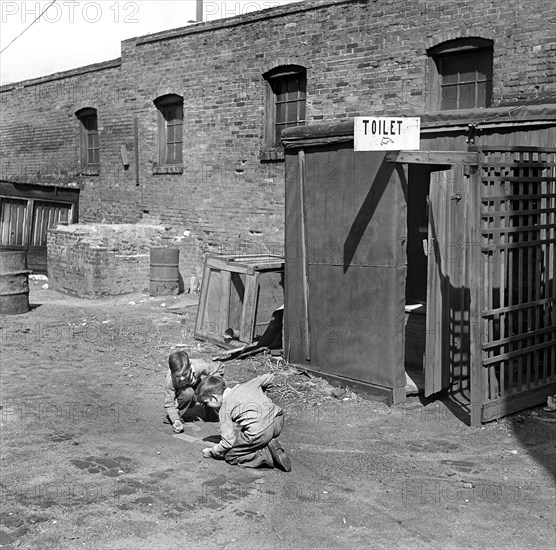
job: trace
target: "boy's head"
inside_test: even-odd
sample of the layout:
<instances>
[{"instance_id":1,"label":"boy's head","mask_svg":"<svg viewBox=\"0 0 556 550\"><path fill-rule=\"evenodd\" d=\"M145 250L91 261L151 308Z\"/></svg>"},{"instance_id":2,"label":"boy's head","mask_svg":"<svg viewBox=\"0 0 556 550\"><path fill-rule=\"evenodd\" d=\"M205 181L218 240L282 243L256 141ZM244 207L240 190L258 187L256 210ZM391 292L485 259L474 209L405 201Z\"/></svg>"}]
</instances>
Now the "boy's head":
<instances>
[{"instance_id":1,"label":"boy's head","mask_svg":"<svg viewBox=\"0 0 556 550\"><path fill-rule=\"evenodd\" d=\"M169 367L172 374L178 384L186 383L191 381L191 366L188 354L184 351L178 351L172 353L169 357Z\"/></svg>"},{"instance_id":2,"label":"boy's head","mask_svg":"<svg viewBox=\"0 0 556 550\"><path fill-rule=\"evenodd\" d=\"M196 397L198 402L206 405L212 408L219 408L222 403L223 393L226 386L224 380L219 376L208 376L200 382L196 390Z\"/></svg>"}]
</instances>

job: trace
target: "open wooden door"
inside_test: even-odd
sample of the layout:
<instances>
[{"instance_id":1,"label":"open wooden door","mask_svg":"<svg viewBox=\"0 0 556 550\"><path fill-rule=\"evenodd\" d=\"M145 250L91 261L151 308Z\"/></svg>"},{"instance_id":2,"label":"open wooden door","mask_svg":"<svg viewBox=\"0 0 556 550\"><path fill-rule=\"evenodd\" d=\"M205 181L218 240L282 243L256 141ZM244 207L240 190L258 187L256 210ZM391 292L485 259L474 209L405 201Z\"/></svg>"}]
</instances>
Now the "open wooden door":
<instances>
[{"instance_id":1,"label":"open wooden door","mask_svg":"<svg viewBox=\"0 0 556 550\"><path fill-rule=\"evenodd\" d=\"M425 382L425 397L440 391L448 386L448 355L447 342L449 325L448 318L447 298L450 291L450 282L449 278L446 253L450 246L449 233L446 228L450 227L450 199L449 194L450 171L431 172L430 190L428 200L429 213L428 218L428 248L427 252L428 260L426 325Z\"/></svg>"}]
</instances>

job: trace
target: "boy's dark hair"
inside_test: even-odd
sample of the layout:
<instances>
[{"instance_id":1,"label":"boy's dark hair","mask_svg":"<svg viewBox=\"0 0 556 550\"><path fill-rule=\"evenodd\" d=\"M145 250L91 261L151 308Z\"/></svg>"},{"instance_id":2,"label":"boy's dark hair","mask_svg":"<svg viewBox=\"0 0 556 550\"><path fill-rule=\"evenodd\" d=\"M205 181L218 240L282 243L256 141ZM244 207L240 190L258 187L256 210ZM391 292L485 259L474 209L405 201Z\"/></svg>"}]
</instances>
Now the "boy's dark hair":
<instances>
[{"instance_id":1,"label":"boy's dark hair","mask_svg":"<svg viewBox=\"0 0 556 550\"><path fill-rule=\"evenodd\" d=\"M177 351L172 353L169 357L168 361L170 370L174 374L180 372L185 366L190 366L190 362L188 354L184 351Z\"/></svg>"},{"instance_id":2,"label":"boy's dark hair","mask_svg":"<svg viewBox=\"0 0 556 550\"><path fill-rule=\"evenodd\" d=\"M197 387L196 392L196 398L199 403L204 403L212 398L213 394L216 395L222 395L226 386L224 381L222 377L218 376L208 376L201 381Z\"/></svg>"}]
</instances>

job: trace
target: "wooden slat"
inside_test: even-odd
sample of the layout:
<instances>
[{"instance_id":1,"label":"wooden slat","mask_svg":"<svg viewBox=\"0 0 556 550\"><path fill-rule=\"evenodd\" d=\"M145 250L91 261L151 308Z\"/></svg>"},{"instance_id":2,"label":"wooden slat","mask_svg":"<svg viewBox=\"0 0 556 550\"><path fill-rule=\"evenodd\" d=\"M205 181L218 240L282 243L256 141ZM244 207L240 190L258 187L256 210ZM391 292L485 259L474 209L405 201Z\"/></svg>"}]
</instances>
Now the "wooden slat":
<instances>
[{"instance_id":1,"label":"wooden slat","mask_svg":"<svg viewBox=\"0 0 556 550\"><path fill-rule=\"evenodd\" d=\"M301 246L302 278L304 306L304 317L303 321L304 333L304 343L305 359L310 362L311 356L309 308L309 283L308 279L307 234L308 230L307 225L307 206L305 198L305 153L303 149L298 152L299 172L299 198L300 202Z\"/></svg>"},{"instance_id":2,"label":"wooden slat","mask_svg":"<svg viewBox=\"0 0 556 550\"><path fill-rule=\"evenodd\" d=\"M482 348L483 350L487 350L505 345L510 343L517 342L522 339L526 338L537 337L543 334L554 332L556 336L556 326L538 329L531 331L518 335L513 335L509 337L494 341L483 343Z\"/></svg>"},{"instance_id":3,"label":"wooden slat","mask_svg":"<svg viewBox=\"0 0 556 550\"><path fill-rule=\"evenodd\" d=\"M504 308L499 308L488 310L482 311L482 316L485 317L507 312L518 311L521 309L531 308L540 305L552 303L556 301L556 296L544 299L543 299L528 303L523 303L514 305L510 305Z\"/></svg>"},{"instance_id":4,"label":"wooden slat","mask_svg":"<svg viewBox=\"0 0 556 550\"><path fill-rule=\"evenodd\" d=\"M246 279L244 303L241 317L240 334L240 340L247 343L251 343L254 332L254 323L259 292L258 273L247 277Z\"/></svg>"},{"instance_id":5,"label":"wooden slat","mask_svg":"<svg viewBox=\"0 0 556 550\"><path fill-rule=\"evenodd\" d=\"M483 360L481 345L485 332L486 322L480 315L483 309L484 291L484 281L481 274L482 256L478 247L471 247L470 260L467 267L469 271L470 305L470 347L470 386L471 394L470 421L472 426L477 426L481 423L482 405L488 398L488 392L485 369L481 368ZM471 169L470 178L470 194L468 203L465 207L467 211L467 221L466 226L469 233L470 242L480 242L480 213L481 169Z\"/></svg>"},{"instance_id":6,"label":"wooden slat","mask_svg":"<svg viewBox=\"0 0 556 550\"><path fill-rule=\"evenodd\" d=\"M211 272L211 268L205 263L200 295L194 336L203 338L207 336L207 332L204 326L204 321L207 305L208 291L210 283Z\"/></svg>"},{"instance_id":7,"label":"wooden slat","mask_svg":"<svg viewBox=\"0 0 556 550\"><path fill-rule=\"evenodd\" d=\"M511 217L516 218L519 216L534 214L550 213L550 209L539 209L531 210L527 209L517 210L502 211L496 212L491 212L483 214L483 218L493 217L497 216L498 217L502 216L503 217Z\"/></svg>"},{"instance_id":8,"label":"wooden slat","mask_svg":"<svg viewBox=\"0 0 556 550\"><path fill-rule=\"evenodd\" d=\"M206 263L209 267L220 270L225 271L232 271L245 274L251 274L255 272L252 268L246 267L239 265L232 267L226 262L218 259L212 258L207 258Z\"/></svg>"},{"instance_id":9,"label":"wooden slat","mask_svg":"<svg viewBox=\"0 0 556 550\"><path fill-rule=\"evenodd\" d=\"M506 152L510 153L519 152L528 152L551 153L556 153L556 147L525 146L512 146L486 145L479 148L475 146L475 149L480 149L481 152L486 153L502 153ZM471 151L474 149L470 147Z\"/></svg>"},{"instance_id":10,"label":"wooden slat","mask_svg":"<svg viewBox=\"0 0 556 550\"><path fill-rule=\"evenodd\" d=\"M516 234L522 232L528 232L532 230L540 230L549 229L553 226L546 224L544 225L541 224L537 225L530 225L519 227L507 227L482 229L481 232L484 235L500 233L507 234ZM489 247L485 247L485 250L489 250ZM544 241L548 242L549 238ZM536 245L538 241L534 241ZM548 212L543 215L546 215L550 212Z\"/></svg>"},{"instance_id":11,"label":"wooden slat","mask_svg":"<svg viewBox=\"0 0 556 550\"><path fill-rule=\"evenodd\" d=\"M478 165L479 161L479 155L474 152L438 151L395 151L386 155L387 162L395 163L451 165Z\"/></svg>"},{"instance_id":12,"label":"wooden slat","mask_svg":"<svg viewBox=\"0 0 556 550\"><path fill-rule=\"evenodd\" d=\"M518 412L530 407L546 402L547 396L556 393L556 382L552 382L542 387L530 389L511 396L484 404L482 408L481 421L488 422L504 416Z\"/></svg>"}]
</instances>

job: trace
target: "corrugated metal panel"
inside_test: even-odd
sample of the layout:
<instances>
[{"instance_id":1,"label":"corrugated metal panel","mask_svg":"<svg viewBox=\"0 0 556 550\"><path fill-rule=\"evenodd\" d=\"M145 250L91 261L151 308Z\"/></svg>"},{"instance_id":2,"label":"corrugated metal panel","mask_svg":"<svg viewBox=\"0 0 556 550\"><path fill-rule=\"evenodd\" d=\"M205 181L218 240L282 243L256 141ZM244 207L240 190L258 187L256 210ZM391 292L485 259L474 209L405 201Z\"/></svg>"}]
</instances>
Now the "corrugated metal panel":
<instances>
[{"instance_id":1,"label":"corrugated metal panel","mask_svg":"<svg viewBox=\"0 0 556 550\"><path fill-rule=\"evenodd\" d=\"M72 206L68 204L51 202L35 201L34 205L33 222L30 245L32 247L45 247L47 242L47 230L62 222L68 223L70 219L70 215Z\"/></svg>"},{"instance_id":2,"label":"corrugated metal panel","mask_svg":"<svg viewBox=\"0 0 556 550\"><path fill-rule=\"evenodd\" d=\"M26 247L26 229L27 209L28 201L18 199L2 197L0 199L1 205L0 210L0 243L3 246L16 247Z\"/></svg>"}]
</instances>

